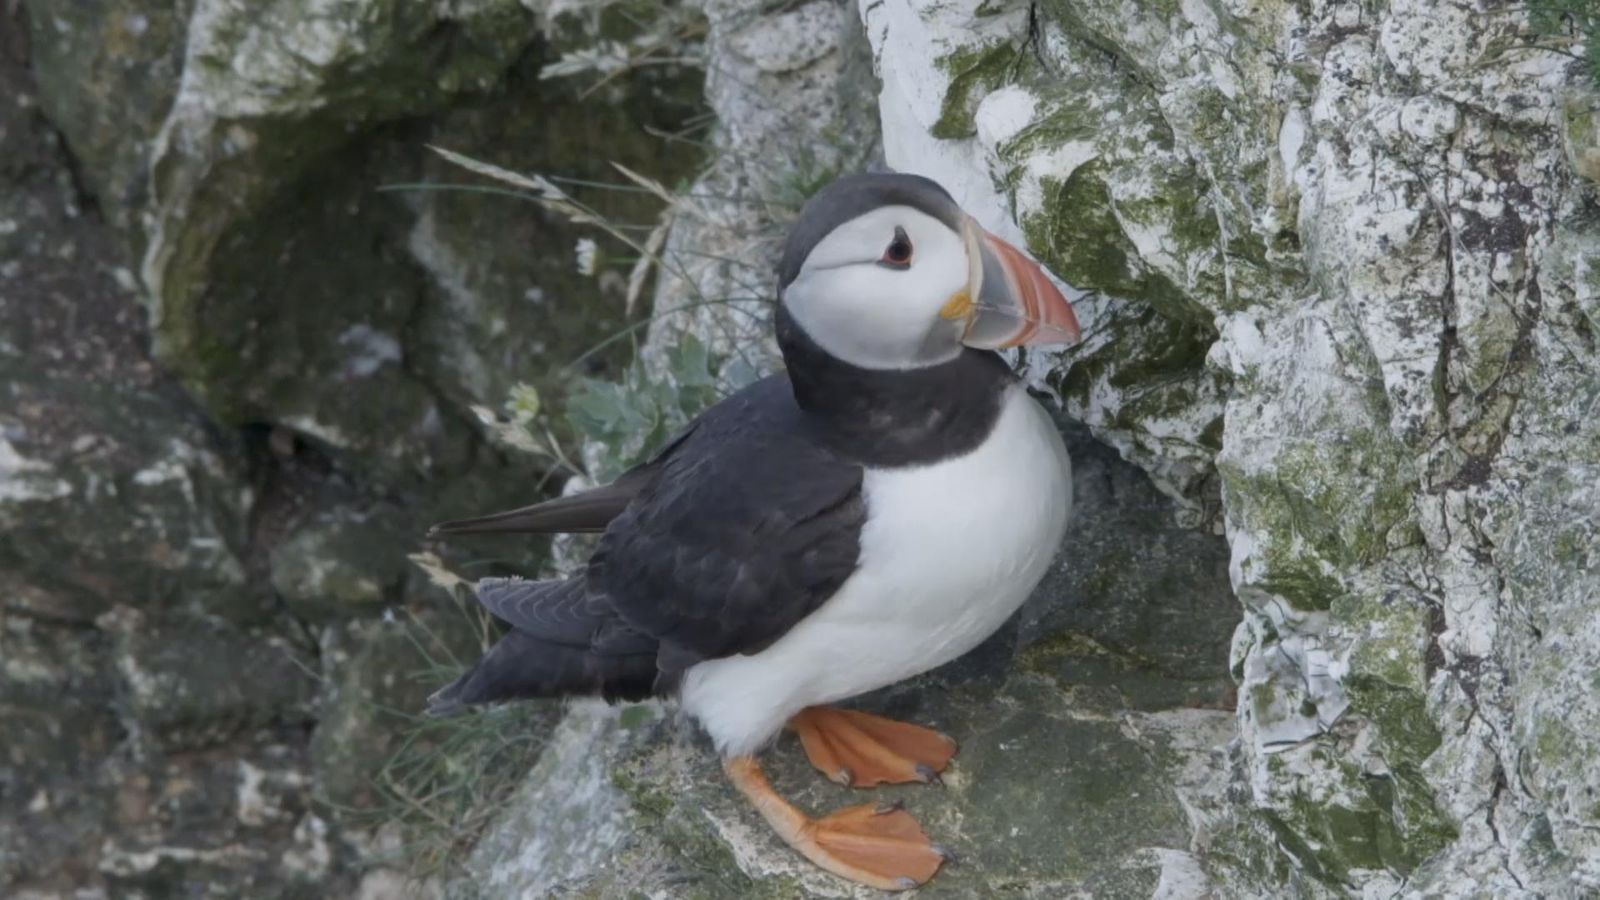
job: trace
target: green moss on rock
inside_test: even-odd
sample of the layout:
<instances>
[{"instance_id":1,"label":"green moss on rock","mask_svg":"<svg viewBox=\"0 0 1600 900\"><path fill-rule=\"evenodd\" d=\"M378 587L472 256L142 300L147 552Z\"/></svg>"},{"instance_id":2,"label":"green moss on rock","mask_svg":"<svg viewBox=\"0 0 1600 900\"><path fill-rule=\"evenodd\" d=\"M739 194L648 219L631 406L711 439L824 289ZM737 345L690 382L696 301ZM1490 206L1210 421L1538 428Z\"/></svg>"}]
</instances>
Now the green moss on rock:
<instances>
[{"instance_id":1,"label":"green moss on rock","mask_svg":"<svg viewBox=\"0 0 1600 900\"><path fill-rule=\"evenodd\" d=\"M1009 41L985 45L963 47L939 59L937 65L951 77L940 115L930 129L930 134L941 139L960 139L970 137L976 133L974 118L977 105L982 98L1002 85L1015 80L1017 71L1027 57Z\"/></svg>"},{"instance_id":2,"label":"green moss on rock","mask_svg":"<svg viewBox=\"0 0 1600 900\"><path fill-rule=\"evenodd\" d=\"M1331 440L1305 438L1286 441L1267 468L1250 473L1228 461L1218 464L1227 501L1240 520L1272 538L1252 561L1257 570L1248 574L1251 582L1279 595L1299 609L1326 610L1344 589L1337 574L1344 567L1373 564L1384 558L1394 544L1410 541L1415 527L1412 494L1415 485L1412 462L1402 447L1389 435L1373 430L1348 429Z\"/></svg>"},{"instance_id":3,"label":"green moss on rock","mask_svg":"<svg viewBox=\"0 0 1600 900\"><path fill-rule=\"evenodd\" d=\"M1563 109L1563 129L1564 143L1569 163L1575 172L1596 186L1600 186L1600 118L1596 109L1596 96L1592 93L1575 93L1566 100Z\"/></svg>"},{"instance_id":4,"label":"green moss on rock","mask_svg":"<svg viewBox=\"0 0 1600 900\"><path fill-rule=\"evenodd\" d=\"M1286 807L1265 814L1285 848L1315 877L1327 884L1349 884L1351 869L1383 869L1386 863L1384 850L1395 845L1392 819L1385 816L1363 794L1352 794L1339 801L1301 797L1292 799Z\"/></svg>"},{"instance_id":5,"label":"green moss on rock","mask_svg":"<svg viewBox=\"0 0 1600 900\"><path fill-rule=\"evenodd\" d=\"M1046 178L1040 185L1045 197L1040 212L1028 216L1023 223L1029 246L1051 269L1076 286L1116 296L1143 299L1165 315L1197 323L1208 323L1211 317L1163 275L1148 268L1119 225L1104 178L1105 163L1091 160L1076 169L1064 180Z\"/></svg>"}]
</instances>

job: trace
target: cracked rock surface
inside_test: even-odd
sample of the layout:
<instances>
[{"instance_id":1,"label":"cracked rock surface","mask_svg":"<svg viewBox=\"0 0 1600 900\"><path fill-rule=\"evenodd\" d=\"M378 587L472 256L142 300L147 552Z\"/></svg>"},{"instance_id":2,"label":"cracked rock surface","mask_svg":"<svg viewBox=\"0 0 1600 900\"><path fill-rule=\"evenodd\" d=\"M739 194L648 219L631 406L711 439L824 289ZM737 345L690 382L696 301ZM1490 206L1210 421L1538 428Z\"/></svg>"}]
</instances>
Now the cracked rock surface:
<instances>
[{"instance_id":1,"label":"cracked rock surface","mask_svg":"<svg viewBox=\"0 0 1600 900\"><path fill-rule=\"evenodd\" d=\"M1062 386L1068 409L1179 497L1216 484L1233 588L1245 612L1231 652L1239 687L1236 786L1243 818L1213 839L1205 867L1239 891L1271 892L1289 876L1333 893L1567 897L1600 889L1599 766L1591 723L1600 711L1593 675L1600 649L1595 476L1600 365L1596 361L1596 182L1587 163L1597 96L1573 34L1537 32L1526 9L1416 0L1377 6L1332 2L913 4L891 0L863 6L884 90L885 143L892 166L932 170L992 203L1065 282L1100 294L1113 361L1096 345L1039 364Z\"/></svg>"}]
</instances>

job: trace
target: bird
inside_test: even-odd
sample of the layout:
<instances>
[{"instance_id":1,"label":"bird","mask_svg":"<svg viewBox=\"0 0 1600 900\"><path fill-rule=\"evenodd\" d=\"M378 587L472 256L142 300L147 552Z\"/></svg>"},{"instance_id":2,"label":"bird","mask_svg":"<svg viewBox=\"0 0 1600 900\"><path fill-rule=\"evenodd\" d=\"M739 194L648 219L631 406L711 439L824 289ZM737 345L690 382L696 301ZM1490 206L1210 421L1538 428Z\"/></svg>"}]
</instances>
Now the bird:
<instances>
[{"instance_id":1,"label":"bird","mask_svg":"<svg viewBox=\"0 0 1600 900\"><path fill-rule=\"evenodd\" d=\"M1057 428L998 351L1015 346L1076 343L1081 333L1072 306L1035 261L976 223L938 183L916 174L882 172L841 177L807 200L789 231L778 265L773 327L784 366L706 409L649 458L603 486L518 509L436 525L429 534L443 536L496 532L600 534L588 563L567 578L484 578L473 587L480 604L510 627L475 665L428 700L434 715L513 698L597 696L612 702L669 697L711 737L727 777L784 842L821 868L857 883L894 892L922 885L952 856L903 809L862 803L814 818L777 794L756 757L786 727L796 732L809 762L826 777L849 786L937 781L956 753L955 740L935 730L834 704L930 670L971 650L1003 625L1031 593L1058 554L1071 508L1071 464Z\"/></svg>"}]
</instances>

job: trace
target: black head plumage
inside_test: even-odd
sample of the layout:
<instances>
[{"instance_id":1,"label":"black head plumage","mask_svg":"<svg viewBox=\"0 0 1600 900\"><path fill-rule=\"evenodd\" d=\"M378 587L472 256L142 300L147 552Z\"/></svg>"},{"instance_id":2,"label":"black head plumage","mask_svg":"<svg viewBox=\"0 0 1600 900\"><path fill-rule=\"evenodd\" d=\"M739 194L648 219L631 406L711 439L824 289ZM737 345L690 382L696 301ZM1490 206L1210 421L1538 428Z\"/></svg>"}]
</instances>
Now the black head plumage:
<instances>
[{"instance_id":1,"label":"black head plumage","mask_svg":"<svg viewBox=\"0 0 1600 900\"><path fill-rule=\"evenodd\" d=\"M778 269L778 284L780 291L794 280L812 249L840 225L875 209L893 205L907 206L923 212L943 222L953 230L959 231L964 213L949 193L936 182L923 176L888 172L860 174L842 177L813 195L803 207L790 231Z\"/></svg>"}]
</instances>

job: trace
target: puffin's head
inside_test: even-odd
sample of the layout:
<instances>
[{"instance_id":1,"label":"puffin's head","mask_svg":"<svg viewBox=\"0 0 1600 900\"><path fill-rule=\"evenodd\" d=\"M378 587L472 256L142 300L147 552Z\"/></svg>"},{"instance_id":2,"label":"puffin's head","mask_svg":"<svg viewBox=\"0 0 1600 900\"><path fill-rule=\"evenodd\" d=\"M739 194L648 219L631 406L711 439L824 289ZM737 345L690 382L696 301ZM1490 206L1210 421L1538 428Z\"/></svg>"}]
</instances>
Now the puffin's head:
<instances>
[{"instance_id":1,"label":"puffin's head","mask_svg":"<svg viewBox=\"0 0 1600 900\"><path fill-rule=\"evenodd\" d=\"M789 236L779 270L780 302L793 322L829 355L867 369L908 369L939 364L957 356L964 346L987 349L1078 341L1079 327L1070 304L1034 263L1015 248L984 230L935 182L916 175L885 173L844 177L819 192L805 205Z\"/></svg>"}]
</instances>

